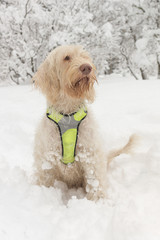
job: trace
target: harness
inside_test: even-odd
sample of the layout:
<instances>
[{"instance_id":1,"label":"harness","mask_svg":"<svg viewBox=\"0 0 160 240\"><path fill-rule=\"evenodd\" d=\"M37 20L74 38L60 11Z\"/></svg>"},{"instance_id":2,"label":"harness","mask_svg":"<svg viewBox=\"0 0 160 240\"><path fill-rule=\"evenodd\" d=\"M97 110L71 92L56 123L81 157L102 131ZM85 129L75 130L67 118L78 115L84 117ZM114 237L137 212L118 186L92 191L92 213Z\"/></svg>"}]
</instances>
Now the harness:
<instances>
[{"instance_id":1,"label":"harness","mask_svg":"<svg viewBox=\"0 0 160 240\"><path fill-rule=\"evenodd\" d=\"M47 114L46 112L47 117L55 123L58 127L60 135L62 148L62 157L61 161L65 164L73 163L75 161L76 143L77 145L78 136L78 132L79 126L82 121L87 115L87 110L84 108L82 108L78 111L69 115L64 114L56 112L53 108L52 109L51 107L47 109Z\"/></svg>"}]
</instances>

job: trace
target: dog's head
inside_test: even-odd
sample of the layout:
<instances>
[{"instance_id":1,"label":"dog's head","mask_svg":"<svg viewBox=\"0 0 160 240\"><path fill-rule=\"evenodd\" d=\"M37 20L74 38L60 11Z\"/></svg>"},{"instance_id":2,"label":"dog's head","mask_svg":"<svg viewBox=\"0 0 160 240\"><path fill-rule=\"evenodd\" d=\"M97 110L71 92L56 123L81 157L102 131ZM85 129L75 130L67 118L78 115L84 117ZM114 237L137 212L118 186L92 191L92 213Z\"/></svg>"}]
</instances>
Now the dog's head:
<instances>
[{"instance_id":1,"label":"dog's head","mask_svg":"<svg viewBox=\"0 0 160 240\"><path fill-rule=\"evenodd\" d=\"M39 87L46 96L48 101L52 104L57 101L59 96L68 96L74 99L86 99L92 102L94 99L94 90L93 85L96 80L95 70L95 66L94 66L90 57L86 51L81 46L71 45L69 46L62 46L58 47L51 52L44 62L39 68L36 74L34 75L33 80L35 82L35 86Z\"/></svg>"}]
</instances>

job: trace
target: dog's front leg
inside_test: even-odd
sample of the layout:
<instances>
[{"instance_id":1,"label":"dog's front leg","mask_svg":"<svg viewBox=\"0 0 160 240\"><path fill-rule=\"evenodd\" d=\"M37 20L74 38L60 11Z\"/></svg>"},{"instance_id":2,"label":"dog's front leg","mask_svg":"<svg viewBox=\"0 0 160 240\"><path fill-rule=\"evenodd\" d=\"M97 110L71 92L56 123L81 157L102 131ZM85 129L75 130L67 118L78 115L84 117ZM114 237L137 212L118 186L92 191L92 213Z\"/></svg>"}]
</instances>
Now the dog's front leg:
<instances>
[{"instance_id":1,"label":"dog's front leg","mask_svg":"<svg viewBox=\"0 0 160 240\"><path fill-rule=\"evenodd\" d=\"M98 160L97 158L93 158L92 161L93 162L86 163L88 162L83 162L84 170L84 185L87 195L86 194L87 199L96 201L100 199L101 198L106 198L107 184L107 169L106 162L104 159L104 158Z\"/></svg>"}]
</instances>

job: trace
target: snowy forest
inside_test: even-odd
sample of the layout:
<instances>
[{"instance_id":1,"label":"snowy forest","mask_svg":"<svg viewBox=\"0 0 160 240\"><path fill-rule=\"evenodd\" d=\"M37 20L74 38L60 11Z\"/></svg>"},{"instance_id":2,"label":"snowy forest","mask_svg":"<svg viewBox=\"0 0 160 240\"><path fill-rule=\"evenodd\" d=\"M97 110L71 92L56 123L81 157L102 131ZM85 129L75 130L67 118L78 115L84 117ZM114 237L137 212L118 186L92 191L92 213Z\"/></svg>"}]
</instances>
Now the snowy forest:
<instances>
[{"instance_id":1,"label":"snowy forest","mask_svg":"<svg viewBox=\"0 0 160 240\"><path fill-rule=\"evenodd\" d=\"M0 127L0 240L123 240L160 240L160 110L160 56L160 0L0 0ZM49 104L46 99L32 83L32 77L49 52L58 46L66 44L80 44L89 52L97 69L98 83L94 85L96 95L95 102L91 105L84 102L89 113L88 120L81 125L84 138L82 142L78 142L79 149L83 149L83 153L76 151L76 156L82 156L82 161L77 157L77 170L70 164L64 168L64 180L69 167L71 175L67 178L72 180L72 172L77 178L77 183L81 175L90 174L87 183L99 186L100 182L93 178L97 167L99 173L103 172L102 165L97 161L101 159L94 160L97 151L100 158L105 155L107 163L106 189L107 197L96 201L87 200L85 188L68 188L66 181L56 181L52 187L38 186L34 181L35 171L34 148L35 144L36 129L41 130L44 140L39 139L39 147L42 141L45 146L38 154L41 163L44 155L46 160L38 174L41 175L41 171L52 171L51 158L59 159L60 139L55 137L55 145L58 149L53 151L51 140L55 132L45 121L46 111ZM61 99L66 96L66 107L70 106L73 101L78 109L83 106L83 102L78 100L79 94L72 99L61 91L56 99L53 86L50 91L55 102L57 98L56 106L61 105ZM44 123L42 129L38 128L40 120ZM60 160L56 170L62 166ZM128 144L133 136L135 140ZM95 147L99 141L99 147ZM47 91L52 84L48 85ZM76 103L80 101L80 106ZM88 138L93 144L88 142Z\"/></svg>"},{"instance_id":2,"label":"snowy forest","mask_svg":"<svg viewBox=\"0 0 160 240\"><path fill-rule=\"evenodd\" d=\"M62 1L54 0L0 0L0 82L7 84L14 84L31 83L31 79L38 66L45 58L51 50L60 45L65 44L80 44L85 47L92 57L96 66L98 74L106 74L119 73L125 76L130 74L137 80L142 79L146 79L154 77L160 79L160 0L104 0L66 0Z\"/></svg>"}]
</instances>

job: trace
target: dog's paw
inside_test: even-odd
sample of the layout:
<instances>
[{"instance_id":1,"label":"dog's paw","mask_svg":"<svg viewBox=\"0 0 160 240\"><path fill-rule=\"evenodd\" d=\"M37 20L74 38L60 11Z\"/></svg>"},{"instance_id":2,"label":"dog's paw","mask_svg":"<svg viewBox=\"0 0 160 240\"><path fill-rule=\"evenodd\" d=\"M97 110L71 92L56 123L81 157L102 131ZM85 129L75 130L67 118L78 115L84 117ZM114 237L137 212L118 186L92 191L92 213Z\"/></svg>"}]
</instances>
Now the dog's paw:
<instances>
[{"instance_id":1,"label":"dog's paw","mask_svg":"<svg viewBox=\"0 0 160 240\"><path fill-rule=\"evenodd\" d=\"M102 191L96 191L92 192L88 192L86 195L86 198L89 200L95 201L96 202L101 199L105 199L106 198L106 194L104 190L104 192Z\"/></svg>"}]
</instances>

